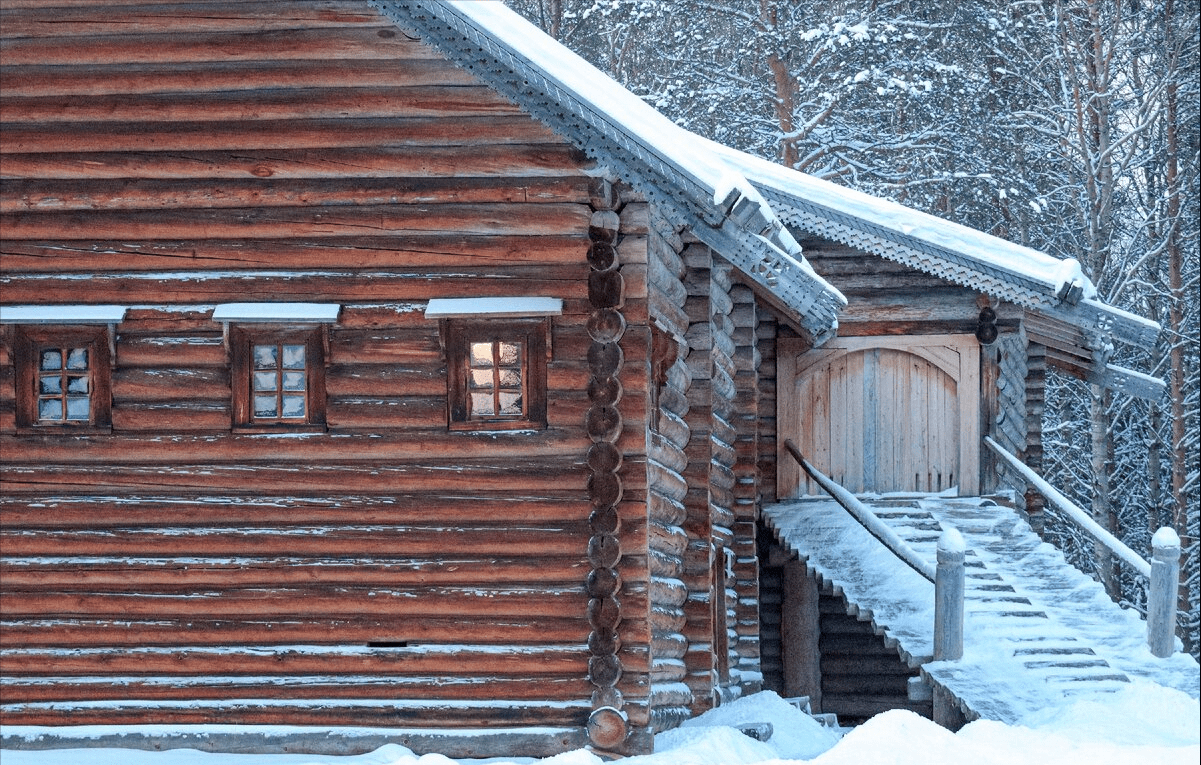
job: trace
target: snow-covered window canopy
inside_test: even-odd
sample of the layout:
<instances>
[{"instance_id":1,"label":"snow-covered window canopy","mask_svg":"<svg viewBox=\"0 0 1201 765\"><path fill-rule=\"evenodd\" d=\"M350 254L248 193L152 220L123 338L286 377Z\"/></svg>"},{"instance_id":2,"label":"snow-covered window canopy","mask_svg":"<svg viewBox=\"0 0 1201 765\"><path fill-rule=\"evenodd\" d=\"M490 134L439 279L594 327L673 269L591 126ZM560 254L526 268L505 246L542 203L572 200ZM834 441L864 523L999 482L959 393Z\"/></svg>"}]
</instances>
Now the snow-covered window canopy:
<instances>
[{"instance_id":1,"label":"snow-covered window canopy","mask_svg":"<svg viewBox=\"0 0 1201 765\"><path fill-rule=\"evenodd\" d=\"M485 298L430 299L425 312L426 319L471 318L516 318L558 316L562 314L563 301L559 298L543 297L489 297Z\"/></svg>"},{"instance_id":2,"label":"snow-covered window canopy","mask_svg":"<svg viewBox=\"0 0 1201 765\"><path fill-rule=\"evenodd\" d=\"M231 323L307 323L312 324L336 322L341 308L340 304L314 303L229 303L216 305L212 318L216 322Z\"/></svg>"},{"instance_id":3,"label":"snow-covered window canopy","mask_svg":"<svg viewBox=\"0 0 1201 765\"><path fill-rule=\"evenodd\" d=\"M0 306L0 323L9 324L29 324L93 325L98 324L110 325L121 323L124 319L128 307L117 305L40 305L36 306Z\"/></svg>"}]
</instances>

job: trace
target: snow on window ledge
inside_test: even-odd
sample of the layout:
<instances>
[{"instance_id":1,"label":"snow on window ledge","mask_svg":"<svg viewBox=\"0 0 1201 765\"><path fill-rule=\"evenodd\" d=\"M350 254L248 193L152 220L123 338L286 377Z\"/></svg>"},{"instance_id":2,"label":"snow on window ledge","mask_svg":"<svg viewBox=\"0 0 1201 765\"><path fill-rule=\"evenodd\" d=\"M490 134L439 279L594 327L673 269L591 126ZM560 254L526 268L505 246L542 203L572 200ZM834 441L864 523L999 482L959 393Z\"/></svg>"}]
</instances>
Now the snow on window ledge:
<instances>
[{"instance_id":1,"label":"snow on window ledge","mask_svg":"<svg viewBox=\"0 0 1201 765\"><path fill-rule=\"evenodd\" d=\"M425 319L437 319L471 317L512 318L551 316L562 315L563 300L559 298L543 297L492 297L488 298L430 299L425 311Z\"/></svg>"},{"instance_id":2,"label":"snow on window ledge","mask_svg":"<svg viewBox=\"0 0 1201 765\"><path fill-rule=\"evenodd\" d=\"M229 303L216 305L212 317L213 321L228 323L270 322L275 323L335 323L341 308L340 304L314 303Z\"/></svg>"},{"instance_id":3,"label":"snow on window ledge","mask_svg":"<svg viewBox=\"0 0 1201 765\"><path fill-rule=\"evenodd\" d=\"M96 324L117 324L123 321L127 310L127 306L111 305L38 305L34 306L0 306L0 324L58 324L69 325Z\"/></svg>"}]
</instances>

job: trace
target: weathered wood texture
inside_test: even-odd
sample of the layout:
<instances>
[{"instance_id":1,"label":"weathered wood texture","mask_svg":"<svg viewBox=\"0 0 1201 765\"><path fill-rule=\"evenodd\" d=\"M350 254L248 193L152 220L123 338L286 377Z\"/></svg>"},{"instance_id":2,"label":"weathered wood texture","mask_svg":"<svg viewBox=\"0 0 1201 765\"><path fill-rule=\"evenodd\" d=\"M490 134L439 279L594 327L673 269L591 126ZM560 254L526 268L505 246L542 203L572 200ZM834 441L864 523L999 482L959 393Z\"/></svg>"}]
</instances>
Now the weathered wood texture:
<instances>
[{"instance_id":1,"label":"weathered wood texture","mask_svg":"<svg viewBox=\"0 0 1201 765\"><path fill-rule=\"evenodd\" d=\"M908 709L929 718L933 713L931 702L910 700L907 683L918 671L909 667L868 622L848 613L846 599L834 593L829 582L821 582L792 552L779 545L770 531L765 531L759 540L763 577L762 611L764 687L788 696L807 695L815 711L837 714L840 723L857 724L878 713L892 709Z\"/></svg>"},{"instance_id":2,"label":"weathered wood texture","mask_svg":"<svg viewBox=\"0 0 1201 765\"><path fill-rule=\"evenodd\" d=\"M733 555L734 627L737 639L732 646L734 672L731 679L744 695L761 690L759 636L759 573L756 540L756 526L759 515L759 482L758 458L760 429L758 411L760 402L758 372L761 360L757 344L758 309L753 291L748 286L736 284L730 290L732 309L729 316L735 350L733 361L735 390L732 412L733 424L736 435L733 498L734 527L730 550Z\"/></svg>"},{"instance_id":3,"label":"weathered wood texture","mask_svg":"<svg viewBox=\"0 0 1201 765\"><path fill-rule=\"evenodd\" d=\"M874 715L892 709L907 709L928 718L933 716L931 701L910 701L908 695L908 680L918 675L918 670L909 668L900 658L896 649L887 647L883 636L875 634L872 624L847 613L846 600L832 591L828 582L823 587L819 601L820 623L819 643L822 710L837 714L841 723L859 724Z\"/></svg>"},{"instance_id":4,"label":"weathered wood texture","mask_svg":"<svg viewBox=\"0 0 1201 765\"><path fill-rule=\"evenodd\" d=\"M955 486L966 495L979 492L980 428L980 386L979 343L970 335L926 336L843 337L801 355L788 343L781 344L781 405L780 412L782 437L794 438L808 459L850 491L942 491ZM820 489L801 473L793 460L781 465L778 490L785 496L822 493Z\"/></svg>"},{"instance_id":5,"label":"weathered wood texture","mask_svg":"<svg viewBox=\"0 0 1201 765\"><path fill-rule=\"evenodd\" d=\"M818 273L838 286L851 303L839 314L839 336L919 334L970 334L975 331L978 320L977 292L830 240L804 236L800 241L807 259ZM1009 315L1002 313L1002 323L1009 323Z\"/></svg>"},{"instance_id":6,"label":"weathered wood texture","mask_svg":"<svg viewBox=\"0 0 1201 765\"><path fill-rule=\"evenodd\" d=\"M110 436L16 435L11 348L0 344L0 438L5 724L236 723L469 727L586 725L595 682L613 667L590 663L589 640L590 560L589 435L583 427L591 407L589 233L597 187L582 154L361 2L298 0L290 2L83 3L72 0L6 0L2 5L0 287L5 304L115 303L132 306L116 332ZM422 315L431 297L560 296L565 312L552 321L546 431L485 434L447 432L446 363L437 324ZM326 429L286 438L231 431L229 358L212 307L224 301L340 302L343 312L328 332ZM620 399L610 403L619 427L605 438L625 457L619 543L622 614L651 614L645 506L645 457L646 331L626 335ZM631 617L621 626L621 679L632 725L649 726L649 616ZM646 327L646 231L633 226L621 244L626 321Z\"/></svg>"},{"instance_id":7,"label":"weathered wood texture","mask_svg":"<svg viewBox=\"0 0 1201 765\"><path fill-rule=\"evenodd\" d=\"M652 340L651 383L654 387L648 479L651 568L656 586L652 588L652 606L659 617L653 634L655 706L654 719L657 730L673 727L690 715L694 689L684 682L687 672L686 657L691 647L685 626L688 620L686 604L692 592L685 583L689 536L685 526L688 513L685 505L691 490L686 474L689 461L688 450L695 437L689 426L690 413L697 404L697 392L682 344L689 323L684 311L686 289L682 281L688 270L680 253L681 242L657 219L658 226L649 226L649 270L648 299L655 324Z\"/></svg>"}]
</instances>

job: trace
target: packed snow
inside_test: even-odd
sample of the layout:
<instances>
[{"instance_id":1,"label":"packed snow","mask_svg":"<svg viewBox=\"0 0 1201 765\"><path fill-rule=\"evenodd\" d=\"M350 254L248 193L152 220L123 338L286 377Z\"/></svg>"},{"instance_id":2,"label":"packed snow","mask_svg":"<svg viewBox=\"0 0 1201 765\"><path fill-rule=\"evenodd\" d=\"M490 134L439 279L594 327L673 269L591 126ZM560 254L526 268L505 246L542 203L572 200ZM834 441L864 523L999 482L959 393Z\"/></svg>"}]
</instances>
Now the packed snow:
<instances>
[{"instance_id":1,"label":"packed snow","mask_svg":"<svg viewBox=\"0 0 1201 765\"><path fill-rule=\"evenodd\" d=\"M1083 701L1031 717L1018 726L981 719L953 733L909 711L889 711L853 729L826 728L772 692L763 692L729 703L656 736L656 753L621 760L622 765L788 765L805 761L817 765L1006 765L1034 762L1044 765L1079 765L1084 762L1108 765L1195 765L1201 757L1201 708L1198 701L1181 692L1137 681L1104 701ZM602 759L589 751L577 750L542 759L520 758L453 760L438 754L418 755L394 743L356 756L216 754L187 750L156 752L122 749L87 749L36 751L4 750L1 758L5 765L533 765L601 765ZM774 732L767 741L755 741L737 729L752 723L770 723Z\"/></svg>"}]
</instances>

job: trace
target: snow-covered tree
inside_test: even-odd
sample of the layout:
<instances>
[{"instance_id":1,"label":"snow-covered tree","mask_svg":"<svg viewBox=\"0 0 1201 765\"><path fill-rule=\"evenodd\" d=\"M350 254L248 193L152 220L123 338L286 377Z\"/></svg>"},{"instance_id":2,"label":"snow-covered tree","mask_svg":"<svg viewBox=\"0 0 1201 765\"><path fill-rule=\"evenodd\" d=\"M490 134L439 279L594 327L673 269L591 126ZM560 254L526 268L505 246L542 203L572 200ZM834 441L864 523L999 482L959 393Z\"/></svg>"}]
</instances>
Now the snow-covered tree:
<instances>
[{"instance_id":1,"label":"snow-covered tree","mask_svg":"<svg viewBox=\"0 0 1201 765\"><path fill-rule=\"evenodd\" d=\"M1186 641L1197 653L1199 456L1198 311L1198 1L1188 0L509 0L510 4L682 125L703 135L809 173L904 203L1082 263L1106 301L1159 320L1166 329L1153 372L1169 381L1169 399L1149 404L1053 375L1044 424L1047 476L1137 549L1148 549L1150 534L1163 522L1176 526L1187 552L1181 602ZM1143 586L1114 566L1066 525L1053 521L1048 531L1085 567L1094 566L1115 597L1140 605ZM1114 361L1140 367L1147 361L1118 347Z\"/></svg>"}]
</instances>

